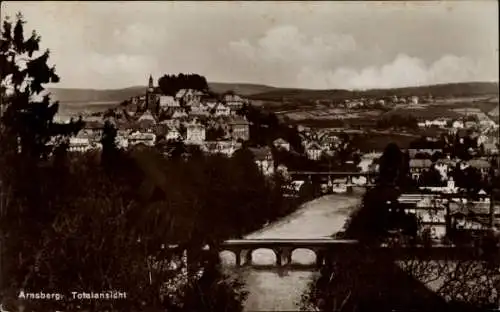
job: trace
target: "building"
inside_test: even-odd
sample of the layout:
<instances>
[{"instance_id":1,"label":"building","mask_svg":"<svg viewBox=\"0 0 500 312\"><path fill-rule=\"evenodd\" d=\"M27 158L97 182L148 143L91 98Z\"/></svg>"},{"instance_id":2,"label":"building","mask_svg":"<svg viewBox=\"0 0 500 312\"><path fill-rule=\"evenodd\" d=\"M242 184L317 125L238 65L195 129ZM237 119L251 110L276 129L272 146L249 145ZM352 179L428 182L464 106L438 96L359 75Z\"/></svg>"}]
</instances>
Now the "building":
<instances>
[{"instance_id":1,"label":"building","mask_svg":"<svg viewBox=\"0 0 500 312\"><path fill-rule=\"evenodd\" d=\"M104 121L101 117L97 117L89 116L84 119L85 124L82 130L83 131L90 137L91 136L101 136L104 125Z\"/></svg>"},{"instance_id":2,"label":"building","mask_svg":"<svg viewBox=\"0 0 500 312\"><path fill-rule=\"evenodd\" d=\"M143 144L147 146L154 146L156 141L156 135L152 133L147 133L136 131L129 136L128 141L128 145L131 146L139 144Z\"/></svg>"},{"instance_id":3,"label":"building","mask_svg":"<svg viewBox=\"0 0 500 312\"><path fill-rule=\"evenodd\" d=\"M194 121L186 125L186 143L191 144L198 144L198 145L204 142L206 138L206 130L204 126L200 124L195 120Z\"/></svg>"},{"instance_id":4,"label":"building","mask_svg":"<svg viewBox=\"0 0 500 312\"><path fill-rule=\"evenodd\" d=\"M290 151L290 143L281 138L279 138L273 141L273 146L279 150L283 150Z\"/></svg>"},{"instance_id":5,"label":"building","mask_svg":"<svg viewBox=\"0 0 500 312\"><path fill-rule=\"evenodd\" d=\"M443 150L441 149L408 149L408 154L410 158L414 158L419 154L427 154L430 156L431 156L436 153L443 153Z\"/></svg>"},{"instance_id":6,"label":"building","mask_svg":"<svg viewBox=\"0 0 500 312\"><path fill-rule=\"evenodd\" d=\"M477 123L474 121L467 121L464 123L464 127L468 129L471 129L477 127Z\"/></svg>"},{"instance_id":7,"label":"building","mask_svg":"<svg viewBox=\"0 0 500 312\"><path fill-rule=\"evenodd\" d=\"M419 99L418 96L412 96L411 99L411 104L416 105L420 104L419 103Z\"/></svg>"},{"instance_id":8,"label":"building","mask_svg":"<svg viewBox=\"0 0 500 312\"><path fill-rule=\"evenodd\" d=\"M173 113L171 117L173 119L183 119L188 117L188 114L182 109L183 110L178 110Z\"/></svg>"},{"instance_id":9,"label":"building","mask_svg":"<svg viewBox=\"0 0 500 312\"><path fill-rule=\"evenodd\" d=\"M250 132L249 127L250 123L245 119L247 118L233 118L229 123L231 135L232 139L237 141L240 140L245 141L249 140L250 136Z\"/></svg>"},{"instance_id":10,"label":"building","mask_svg":"<svg viewBox=\"0 0 500 312\"><path fill-rule=\"evenodd\" d=\"M242 144L237 142L231 141L206 141L202 146L202 150L205 152L213 154L219 154L224 155L228 157L231 157L235 151L241 148Z\"/></svg>"},{"instance_id":11,"label":"building","mask_svg":"<svg viewBox=\"0 0 500 312\"><path fill-rule=\"evenodd\" d=\"M410 171L411 175L414 180L418 180L423 172L431 167L432 163L432 161L428 159L410 159L409 168L410 166Z\"/></svg>"},{"instance_id":12,"label":"building","mask_svg":"<svg viewBox=\"0 0 500 312\"><path fill-rule=\"evenodd\" d=\"M182 139L182 136L180 132L176 127L168 126L167 127L165 133L165 140L169 141L172 140L178 140Z\"/></svg>"},{"instance_id":13,"label":"building","mask_svg":"<svg viewBox=\"0 0 500 312\"><path fill-rule=\"evenodd\" d=\"M209 114L208 108L202 103L200 102L194 102L192 103L191 103L189 115L194 116L208 116Z\"/></svg>"},{"instance_id":14,"label":"building","mask_svg":"<svg viewBox=\"0 0 500 312\"><path fill-rule=\"evenodd\" d=\"M91 148L89 139L85 138L71 137L69 140L69 144L68 151L71 152L85 152L89 150Z\"/></svg>"},{"instance_id":15,"label":"building","mask_svg":"<svg viewBox=\"0 0 500 312\"><path fill-rule=\"evenodd\" d=\"M150 75L148 83L148 87L146 92L145 101L145 105L144 109L150 110L153 111L157 111L158 106L159 104L160 94L156 93L155 90L152 76Z\"/></svg>"},{"instance_id":16,"label":"building","mask_svg":"<svg viewBox=\"0 0 500 312\"><path fill-rule=\"evenodd\" d=\"M312 160L318 160L321 158L322 152L323 151L320 145L316 142L311 142L307 144L305 150L307 157Z\"/></svg>"},{"instance_id":17,"label":"building","mask_svg":"<svg viewBox=\"0 0 500 312\"><path fill-rule=\"evenodd\" d=\"M357 168L361 171L359 172L369 172L374 162L374 159L361 159L361 161L357 164Z\"/></svg>"},{"instance_id":18,"label":"building","mask_svg":"<svg viewBox=\"0 0 500 312\"><path fill-rule=\"evenodd\" d=\"M259 169L262 173L263 175L268 176L274 174L275 170L275 166L273 157L272 152L270 148L266 146L267 147L259 148L249 148L250 151L254 156L255 161Z\"/></svg>"},{"instance_id":19,"label":"building","mask_svg":"<svg viewBox=\"0 0 500 312\"><path fill-rule=\"evenodd\" d=\"M204 104L206 105L209 110L214 109L216 106L218 102L217 99L213 98L208 98L204 100Z\"/></svg>"},{"instance_id":20,"label":"building","mask_svg":"<svg viewBox=\"0 0 500 312\"><path fill-rule=\"evenodd\" d=\"M138 127L141 129L153 129L156 125L156 120L150 111L151 110L147 110L138 118L137 123Z\"/></svg>"},{"instance_id":21,"label":"building","mask_svg":"<svg viewBox=\"0 0 500 312\"><path fill-rule=\"evenodd\" d=\"M175 98L177 100L181 103L188 103L192 101L201 101L202 97L206 94L205 93L197 90L191 89L181 89L176 93Z\"/></svg>"},{"instance_id":22,"label":"building","mask_svg":"<svg viewBox=\"0 0 500 312\"><path fill-rule=\"evenodd\" d=\"M226 105L228 107L233 111L236 111L242 108L245 102L245 100L240 96L233 93L226 93L223 97L223 101Z\"/></svg>"},{"instance_id":23,"label":"building","mask_svg":"<svg viewBox=\"0 0 500 312\"><path fill-rule=\"evenodd\" d=\"M161 95L159 98L159 105L160 109L164 110L171 109L176 109L180 108L180 104L178 100L174 99L176 98L172 96Z\"/></svg>"},{"instance_id":24,"label":"building","mask_svg":"<svg viewBox=\"0 0 500 312\"><path fill-rule=\"evenodd\" d=\"M218 117L221 116L230 116L231 112L230 108L223 104L224 103L219 102L213 109L214 111L214 115Z\"/></svg>"},{"instance_id":25,"label":"building","mask_svg":"<svg viewBox=\"0 0 500 312\"><path fill-rule=\"evenodd\" d=\"M123 135L117 135L115 141L118 148L124 149L128 148L129 143L128 140L128 134L127 136Z\"/></svg>"}]
</instances>

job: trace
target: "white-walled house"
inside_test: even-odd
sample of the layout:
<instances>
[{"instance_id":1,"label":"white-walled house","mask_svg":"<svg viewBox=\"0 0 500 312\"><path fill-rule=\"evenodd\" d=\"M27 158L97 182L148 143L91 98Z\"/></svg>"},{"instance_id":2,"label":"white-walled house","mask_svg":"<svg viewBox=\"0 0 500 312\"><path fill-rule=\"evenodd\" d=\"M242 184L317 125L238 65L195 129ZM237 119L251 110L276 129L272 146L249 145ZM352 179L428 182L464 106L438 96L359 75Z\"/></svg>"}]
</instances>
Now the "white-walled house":
<instances>
[{"instance_id":1,"label":"white-walled house","mask_svg":"<svg viewBox=\"0 0 500 312\"><path fill-rule=\"evenodd\" d=\"M309 142L311 143L307 144L305 149L307 157L312 160L319 160L321 157L323 150L320 145L316 142Z\"/></svg>"},{"instance_id":2,"label":"white-walled house","mask_svg":"<svg viewBox=\"0 0 500 312\"><path fill-rule=\"evenodd\" d=\"M156 135L152 133L145 133L137 131L136 131L129 136L128 140L128 144L130 145L143 144L147 146L154 146L154 145L156 141Z\"/></svg>"},{"instance_id":3,"label":"white-walled house","mask_svg":"<svg viewBox=\"0 0 500 312\"><path fill-rule=\"evenodd\" d=\"M71 137L69 140L69 144L68 151L73 152L85 152L89 150L91 146L90 147L90 142L88 138Z\"/></svg>"},{"instance_id":4,"label":"white-walled house","mask_svg":"<svg viewBox=\"0 0 500 312\"><path fill-rule=\"evenodd\" d=\"M200 144L205 141L206 135L206 131L204 126L194 121L186 126L186 143L191 144Z\"/></svg>"},{"instance_id":5,"label":"white-walled house","mask_svg":"<svg viewBox=\"0 0 500 312\"><path fill-rule=\"evenodd\" d=\"M275 170L274 160L273 157L271 149L268 147L265 147L261 148L249 148L249 149L252 153L254 155L255 161L260 171L261 171L263 175L268 176L274 174Z\"/></svg>"},{"instance_id":6,"label":"white-walled house","mask_svg":"<svg viewBox=\"0 0 500 312\"><path fill-rule=\"evenodd\" d=\"M179 101L172 96L169 96L161 95L159 99L159 105L161 109L175 108L179 108L180 106L180 105Z\"/></svg>"}]
</instances>

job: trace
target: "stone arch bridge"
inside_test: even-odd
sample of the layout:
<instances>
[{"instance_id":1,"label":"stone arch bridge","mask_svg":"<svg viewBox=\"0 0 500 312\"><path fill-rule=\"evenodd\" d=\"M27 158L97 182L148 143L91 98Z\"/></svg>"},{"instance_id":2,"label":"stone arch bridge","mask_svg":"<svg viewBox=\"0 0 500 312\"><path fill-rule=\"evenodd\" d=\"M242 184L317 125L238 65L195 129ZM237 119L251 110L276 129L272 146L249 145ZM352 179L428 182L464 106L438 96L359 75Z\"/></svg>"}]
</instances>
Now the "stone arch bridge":
<instances>
[{"instance_id":1,"label":"stone arch bridge","mask_svg":"<svg viewBox=\"0 0 500 312\"><path fill-rule=\"evenodd\" d=\"M438 244L429 246L419 245L375 245L369 246L362 244L355 240L344 240L321 238L319 239L245 239L227 240L218 247L218 253L229 251L235 255L236 267L249 266L254 266L252 256L254 251L260 249L267 249L274 252L276 261L272 266L276 268L305 269L314 269L328 264L340 259L351 259L369 256L379 259L384 258L390 260L407 260L411 259L430 260L477 260L500 259L499 246L496 242L492 245L485 244L480 246L466 245L462 246ZM313 265L294 264L292 260L294 251L299 249L307 249L314 253L316 260Z\"/></svg>"}]
</instances>

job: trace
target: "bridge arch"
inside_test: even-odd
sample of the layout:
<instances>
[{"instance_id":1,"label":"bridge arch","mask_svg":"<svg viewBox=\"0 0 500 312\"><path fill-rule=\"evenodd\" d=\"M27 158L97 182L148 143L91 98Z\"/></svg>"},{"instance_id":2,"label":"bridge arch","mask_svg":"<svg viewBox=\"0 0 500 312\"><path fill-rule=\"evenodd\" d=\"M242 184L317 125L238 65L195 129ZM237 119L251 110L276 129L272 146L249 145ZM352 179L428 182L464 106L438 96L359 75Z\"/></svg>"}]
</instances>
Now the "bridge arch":
<instances>
[{"instance_id":1,"label":"bridge arch","mask_svg":"<svg viewBox=\"0 0 500 312\"><path fill-rule=\"evenodd\" d=\"M241 251L236 249L224 249L219 251L219 257L222 263L222 264L226 265L235 266L240 266L241 264L240 255L241 257Z\"/></svg>"},{"instance_id":2,"label":"bridge arch","mask_svg":"<svg viewBox=\"0 0 500 312\"><path fill-rule=\"evenodd\" d=\"M289 264L311 265L314 264L318 261L318 256L321 257L321 255L319 255L319 250L312 248L303 247L300 247L296 248L290 249Z\"/></svg>"},{"instance_id":3,"label":"bridge arch","mask_svg":"<svg viewBox=\"0 0 500 312\"><path fill-rule=\"evenodd\" d=\"M277 248L265 247L259 247L259 248L247 250L246 264L258 266L262 266L273 265L279 264L280 258L281 257L280 252Z\"/></svg>"}]
</instances>

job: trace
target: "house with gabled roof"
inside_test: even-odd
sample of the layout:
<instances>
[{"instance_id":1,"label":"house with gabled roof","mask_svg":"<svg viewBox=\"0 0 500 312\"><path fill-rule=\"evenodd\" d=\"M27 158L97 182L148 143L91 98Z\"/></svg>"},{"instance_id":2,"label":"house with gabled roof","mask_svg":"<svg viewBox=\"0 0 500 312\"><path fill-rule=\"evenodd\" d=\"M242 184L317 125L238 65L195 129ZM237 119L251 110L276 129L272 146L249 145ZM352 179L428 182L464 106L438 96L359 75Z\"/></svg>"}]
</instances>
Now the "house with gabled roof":
<instances>
[{"instance_id":1,"label":"house with gabled roof","mask_svg":"<svg viewBox=\"0 0 500 312\"><path fill-rule=\"evenodd\" d=\"M183 110L177 110L172 114L171 118L174 119L183 119L188 117L188 114Z\"/></svg>"},{"instance_id":2,"label":"house with gabled roof","mask_svg":"<svg viewBox=\"0 0 500 312\"><path fill-rule=\"evenodd\" d=\"M322 146L318 143L314 141L307 144L306 143L305 151L308 158L312 160L319 160L321 157L323 150Z\"/></svg>"},{"instance_id":3,"label":"house with gabled roof","mask_svg":"<svg viewBox=\"0 0 500 312\"><path fill-rule=\"evenodd\" d=\"M230 116L231 110L227 106L220 102L213 108L214 112L214 115L217 116Z\"/></svg>"},{"instance_id":4,"label":"house with gabled roof","mask_svg":"<svg viewBox=\"0 0 500 312\"><path fill-rule=\"evenodd\" d=\"M157 122L151 111L147 110L145 112L141 114L137 120L136 119L135 125L141 129L145 130L146 129L151 130L156 126Z\"/></svg>"},{"instance_id":5,"label":"house with gabled roof","mask_svg":"<svg viewBox=\"0 0 500 312\"><path fill-rule=\"evenodd\" d=\"M231 137L235 140L239 140L240 139L244 141L245 141L249 140L250 136L250 128L249 130L250 123L243 117L233 117L229 122L229 128L231 133Z\"/></svg>"},{"instance_id":6,"label":"house with gabled roof","mask_svg":"<svg viewBox=\"0 0 500 312\"><path fill-rule=\"evenodd\" d=\"M175 98L176 99L182 103L186 103L192 101L201 101L201 98L206 94L203 92L198 90L190 89L181 89L176 93Z\"/></svg>"}]
</instances>

